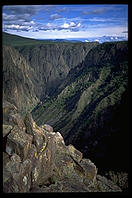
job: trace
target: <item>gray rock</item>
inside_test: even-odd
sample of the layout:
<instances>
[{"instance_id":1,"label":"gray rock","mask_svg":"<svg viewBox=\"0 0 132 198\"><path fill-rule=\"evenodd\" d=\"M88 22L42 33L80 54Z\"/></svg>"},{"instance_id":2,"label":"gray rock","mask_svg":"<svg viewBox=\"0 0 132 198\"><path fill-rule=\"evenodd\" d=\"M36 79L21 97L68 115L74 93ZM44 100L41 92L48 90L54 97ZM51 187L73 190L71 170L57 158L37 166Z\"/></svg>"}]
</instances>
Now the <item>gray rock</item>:
<instances>
[{"instance_id":1,"label":"gray rock","mask_svg":"<svg viewBox=\"0 0 132 198\"><path fill-rule=\"evenodd\" d=\"M8 136L8 134L11 130L13 127L11 125L7 125L3 124L3 136L4 138L7 134Z\"/></svg>"},{"instance_id":2,"label":"gray rock","mask_svg":"<svg viewBox=\"0 0 132 198\"><path fill-rule=\"evenodd\" d=\"M14 127L16 125L21 129L25 128L25 126L20 114L17 113L17 114L10 115L9 118L9 123L11 123Z\"/></svg>"},{"instance_id":3,"label":"gray rock","mask_svg":"<svg viewBox=\"0 0 132 198\"><path fill-rule=\"evenodd\" d=\"M7 137L6 152L10 155L12 155L14 153L18 154L21 158L23 160L25 160L28 154L28 152L32 142L32 136L29 135L22 131L16 126L12 129L12 130L10 134Z\"/></svg>"},{"instance_id":4,"label":"gray rock","mask_svg":"<svg viewBox=\"0 0 132 198\"><path fill-rule=\"evenodd\" d=\"M53 127L49 126L51 125L45 124L40 127L42 128L49 132L53 132Z\"/></svg>"},{"instance_id":5,"label":"gray rock","mask_svg":"<svg viewBox=\"0 0 132 198\"><path fill-rule=\"evenodd\" d=\"M25 118L24 122L26 127L26 131L28 135L29 134L33 136L33 143L36 147L38 152L41 152L47 144L47 142L45 134L43 133L43 129L42 129L36 125L36 123L34 122L30 113L28 113Z\"/></svg>"},{"instance_id":6,"label":"gray rock","mask_svg":"<svg viewBox=\"0 0 132 198\"><path fill-rule=\"evenodd\" d=\"M30 160L28 159L27 159L21 163L21 160L19 156L15 154L11 157L11 159L6 165L4 171L4 181L3 188L5 192L29 192L31 185L31 176L32 164Z\"/></svg>"},{"instance_id":7,"label":"gray rock","mask_svg":"<svg viewBox=\"0 0 132 198\"><path fill-rule=\"evenodd\" d=\"M94 166L94 162L93 164L89 159L82 159L80 163L79 163L84 170L85 171L84 182L86 185L89 185L94 183L96 179L97 171L97 169L95 165Z\"/></svg>"},{"instance_id":8,"label":"gray rock","mask_svg":"<svg viewBox=\"0 0 132 198\"><path fill-rule=\"evenodd\" d=\"M72 145L69 145L68 148L69 153L73 158L75 160L79 162L82 160L83 154L79 151Z\"/></svg>"},{"instance_id":9,"label":"gray rock","mask_svg":"<svg viewBox=\"0 0 132 198\"><path fill-rule=\"evenodd\" d=\"M16 106L15 106L12 104L6 101L4 101L3 104L3 122L4 124L8 124L9 126L9 115L17 113L17 109Z\"/></svg>"},{"instance_id":10,"label":"gray rock","mask_svg":"<svg viewBox=\"0 0 132 198\"><path fill-rule=\"evenodd\" d=\"M83 159L83 154L72 145L66 146L62 135L58 132L55 133L50 127L46 125L47 129L42 128L37 126L33 120L31 115L27 114L24 122L26 127L26 130L21 127L21 123L16 122L16 124L7 137L6 150L3 157L4 161L3 176L3 188L4 192L115 192L121 192L120 188L104 177L97 175L97 169L95 165L88 159Z\"/></svg>"}]
</instances>

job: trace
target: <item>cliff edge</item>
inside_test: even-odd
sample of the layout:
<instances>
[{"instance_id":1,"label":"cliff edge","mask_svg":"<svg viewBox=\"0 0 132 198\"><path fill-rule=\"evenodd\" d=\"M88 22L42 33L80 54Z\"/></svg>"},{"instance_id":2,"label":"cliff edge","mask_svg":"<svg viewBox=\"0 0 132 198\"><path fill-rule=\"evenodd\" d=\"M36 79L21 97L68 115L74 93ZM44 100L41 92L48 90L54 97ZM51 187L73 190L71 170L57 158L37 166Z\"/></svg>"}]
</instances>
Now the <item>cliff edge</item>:
<instances>
[{"instance_id":1,"label":"cliff edge","mask_svg":"<svg viewBox=\"0 0 132 198\"><path fill-rule=\"evenodd\" d=\"M3 105L3 191L7 193L11 193L15 192L19 193L28 192L121 192L122 190L110 180L103 176L97 174L97 168L94 163L91 162L90 159L84 159L82 153L78 150L72 145L66 146L63 138L60 132L54 132L53 128L49 125L45 124L39 127L32 118L31 114L27 113L24 120L21 117L16 107L8 102L4 102Z\"/></svg>"}]
</instances>

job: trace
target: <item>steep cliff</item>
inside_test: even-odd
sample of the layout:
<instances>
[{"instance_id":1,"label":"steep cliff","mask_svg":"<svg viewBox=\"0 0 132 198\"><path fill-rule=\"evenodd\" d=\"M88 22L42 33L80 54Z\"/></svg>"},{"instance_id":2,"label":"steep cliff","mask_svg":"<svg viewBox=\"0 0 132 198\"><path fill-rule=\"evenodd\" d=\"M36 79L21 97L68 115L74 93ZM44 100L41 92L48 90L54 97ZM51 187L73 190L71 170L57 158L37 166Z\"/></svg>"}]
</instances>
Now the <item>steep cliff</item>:
<instances>
[{"instance_id":1,"label":"steep cliff","mask_svg":"<svg viewBox=\"0 0 132 198\"><path fill-rule=\"evenodd\" d=\"M26 109L33 108L39 101L39 100L35 92L35 84L32 79L37 79L37 77L34 71L29 65L25 59L17 50L12 47L8 46L3 46L3 98L4 102L6 100L12 103L18 107L21 112L24 112L28 110Z\"/></svg>"},{"instance_id":2,"label":"steep cliff","mask_svg":"<svg viewBox=\"0 0 132 198\"><path fill-rule=\"evenodd\" d=\"M46 95L51 96L55 92L58 87L65 79L70 70L76 66L83 61L88 53L94 46L98 45L98 43L94 42L92 43L51 43L39 45L29 46L31 45L27 46L22 47L22 46L16 48L19 52L21 54L24 56L28 63L34 70L39 79L38 83L37 90L41 88L41 90L37 93L41 99L42 100L44 99Z\"/></svg>"},{"instance_id":3,"label":"steep cliff","mask_svg":"<svg viewBox=\"0 0 132 198\"><path fill-rule=\"evenodd\" d=\"M108 160L106 168L116 166L113 168L124 168L128 169L128 153L129 145L128 141L129 111L128 102L129 98L128 91L128 51L127 42L114 42L112 43L105 43L90 50L84 61L75 68L71 69L65 81L60 86L56 92L56 95L51 99L44 101L43 104L33 110L33 116L38 125L42 125L43 123L47 123L53 126L56 130L60 130L67 144L71 143L84 153L85 157L90 156L92 160L95 160L98 166L102 166L102 161ZM116 158L117 155L120 151L125 152L125 161L121 163L122 159L120 155ZM118 140L118 149L116 143ZM121 146L125 143L125 147ZM115 159L114 163L112 159Z\"/></svg>"},{"instance_id":4,"label":"steep cliff","mask_svg":"<svg viewBox=\"0 0 132 198\"><path fill-rule=\"evenodd\" d=\"M82 152L84 157L92 160L101 171L106 170L128 171L129 147L129 102L128 79L128 42L96 43L62 43L40 42L35 40L13 37L6 35L7 41L3 43L3 113L4 123L3 127L4 171L4 190L10 192L44 191L48 192L57 191L109 191L118 190L103 177L97 175L97 171L96 166L91 163L91 161L82 159ZM32 111L33 121L30 114L25 117L27 111ZM60 133L53 133L53 127L55 131L60 131ZM45 126L47 129L50 133L45 132ZM41 168L44 172L47 176L43 175ZM24 122L20 114L25 118ZM109 190L109 185L113 186ZM26 184L22 187L23 182ZM10 39L14 39L12 43ZM48 139L52 139L48 143ZM75 183L72 187L71 183ZM74 146L67 146L70 144ZM66 175L69 175L67 179Z\"/></svg>"},{"instance_id":5,"label":"steep cliff","mask_svg":"<svg viewBox=\"0 0 132 198\"><path fill-rule=\"evenodd\" d=\"M83 61L90 49L99 44L97 42L89 43L90 44L84 43L56 43L39 41L32 39L28 39L4 33L3 36L3 93L5 99L19 107L21 112L25 112L41 100L45 99L44 98L52 95L60 84L63 82L70 70Z\"/></svg>"},{"instance_id":6,"label":"steep cliff","mask_svg":"<svg viewBox=\"0 0 132 198\"><path fill-rule=\"evenodd\" d=\"M95 165L88 159L84 159L82 153L75 148L74 146L70 145L66 146L63 138L59 132L54 132L52 127L46 124L41 127L37 126L33 120L31 114L28 113L23 121L15 106L7 102L3 103L3 112L4 116L3 125L3 191L7 193L13 193L36 192L123 192L120 188L110 180L103 176L97 174L97 169Z\"/></svg>"}]
</instances>

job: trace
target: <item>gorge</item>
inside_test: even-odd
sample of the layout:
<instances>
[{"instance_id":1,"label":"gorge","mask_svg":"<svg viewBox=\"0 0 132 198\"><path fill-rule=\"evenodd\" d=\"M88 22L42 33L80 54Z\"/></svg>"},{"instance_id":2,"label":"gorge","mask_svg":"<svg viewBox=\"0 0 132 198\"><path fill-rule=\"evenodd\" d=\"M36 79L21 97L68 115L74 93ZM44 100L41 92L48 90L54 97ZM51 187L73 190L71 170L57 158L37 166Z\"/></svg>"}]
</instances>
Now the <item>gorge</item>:
<instances>
[{"instance_id":1,"label":"gorge","mask_svg":"<svg viewBox=\"0 0 132 198\"><path fill-rule=\"evenodd\" d=\"M89 159L98 167L100 175L104 171L111 171L124 172L128 173L129 163L129 100L128 77L128 45L127 41L111 42L99 44L98 42L80 43L64 43L45 41L39 41L20 37L3 33L3 115L5 136L4 151L5 160L12 165L17 159L19 165L28 159L31 160L32 168L30 168L29 181L37 169L38 179L33 178L38 185L48 185L48 178L52 177L49 175L43 179L39 178L41 174L40 170L40 166L53 166L56 171L53 170L55 178L61 177L61 185L64 191L68 188L62 181L66 177L61 172L70 171L68 173L75 176L75 182L80 174L83 181L80 181L82 186L81 191L99 191L98 187L98 178L96 181L97 170L94 165L87 161ZM42 147L49 158L55 148L55 156L65 161L64 155L67 155L69 165L65 166L61 165L63 170L58 173L59 165L57 165L55 159L51 157L52 161L48 161L48 165L41 164L41 158L44 164L45 158L44 153L40 156ZM21 131L23 137L25 137L24 132L27 136L26 143L30 147L16 150L14 145L21 145L18 138L12 145L14 131ZM44 140L50 136L46 131L47 126L52 126L49 130L53 139L47 150L43 147ZM36 156L41 165L35 167L33 162L30 157L31 152ZM6 165L5 171L9 179L5 180L5 191L7 191L11 178L7 173L9 170ZM26 182L26 190L21 190L21 187L17 187L21 192L30 191L31 183L29 188ZM52 191L52 186L47 186L45 190ZM56 137L61 139L60 145L56 142ZM90 189L89 185L95 180L94 186ZM53 186L53 191L59 187L54 187L55 182L51 182ZM60 135L54 134L53 130L58 131ZM89 182L89 177L86 178L90 173L92 180ZM20 154L27 151L24 158ZM37 141L43 146L39 149ZM82 153L87 160L82 160ZM87 165L93 168L86 170ZM11 153L7 147L7 143L11 149ZM102 191L108 191L104 187L102 187ZM58 154L56 153L62 149L62 153ZM73 145L74 149L67 145ZM103 182L101 176L97 176ZM28 111L32 114L27 116ZM41 136L45 136L43 141ZM76 158L75 152L78 153ZM79 168L81 171L77 173ZM16 177L12 174L12 178ZM110 188L115 190L115 187ZM73 153L72 159L70 157Z\"/></svg>"}]
</instances>

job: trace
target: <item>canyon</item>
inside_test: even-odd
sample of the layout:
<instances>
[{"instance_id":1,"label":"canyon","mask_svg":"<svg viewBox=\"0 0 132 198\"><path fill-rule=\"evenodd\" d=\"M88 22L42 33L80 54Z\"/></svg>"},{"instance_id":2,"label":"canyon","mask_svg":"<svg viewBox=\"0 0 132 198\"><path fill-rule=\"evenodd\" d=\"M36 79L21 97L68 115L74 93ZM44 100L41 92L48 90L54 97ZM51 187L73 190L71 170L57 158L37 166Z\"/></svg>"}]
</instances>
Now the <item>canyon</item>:
<instances>
[{"instance_id":1,"label":"canyon","mask_svg":"<svg viewBox=\"0 0 132 198\"><path fill-rule=\"evenodd\" d=\"M88 161L84 163L92 167L95 172L92 182L94 183L93 191L97 191L96 178L97 173L96 166L98 167L99 171L112 170L128 172L129 162L129 97L128 74L128 45L127 41L113 42L108 42L100 44L98 42L80 43L61 42L39 41L31 39L27 39L3 33L3 101L5 105L3 112L4 124L4 131L7 125L10 129L4 137L4 154L9 162L9 156L16 155L10 159L21 157L23 151L19 151L10 143L12 136L9 134L14 133L16 125L22 133L24 138L28 134L32 135L29 139L29 149L34 144L39 153L41 148L37 148L36 138L41 132L40 139L42 145L44 143L41 136L45 135L45 128L43 131L43 126L49 126L53 127L50 132L56 136L58 130L63 142L64 153L66 153L70 144L81 156L82 154L85 159L89 159L97 165L90 165ZM30 123L32 130L28 131L28 127L23 121L29 111L32 116ZM92 191L86 184L82 188L88 191ZM36 184L43 186L41 183L47 182L47 178L52 178L49 176L42 182ZM12 108L18 111L9 115ZM72 162L68 162L73 167L78 166ZM46 149L45 152L52 152L52 148ZM17 139L18 143L13 143L18 146L22 144ZM31 167L30 176L34 174ZM20 160L23 161L28 158L28 154L25 158ZM33 127L34 120L36 126L35 130ZM42 131L35 134L34 130ZM7 142L9 141L10 149L8 149ZM48 186L46 190L53 191ZM74 176L76 171L72 169ZM9 185L7 181L5 188ZM31 153L28 148L27 153ZM66 166L66 171L70 170ZM92 174L88 172L84 175ZM54 136L53 142L56 140ZM30 163L34 167L33 162ZM51 182L53 186L56 185ZM53 160L53 164L56 162ZM33 137L34 141L31 140ZM86 170L80 171L85 172Z\"/></svg>"}]
</instances>

